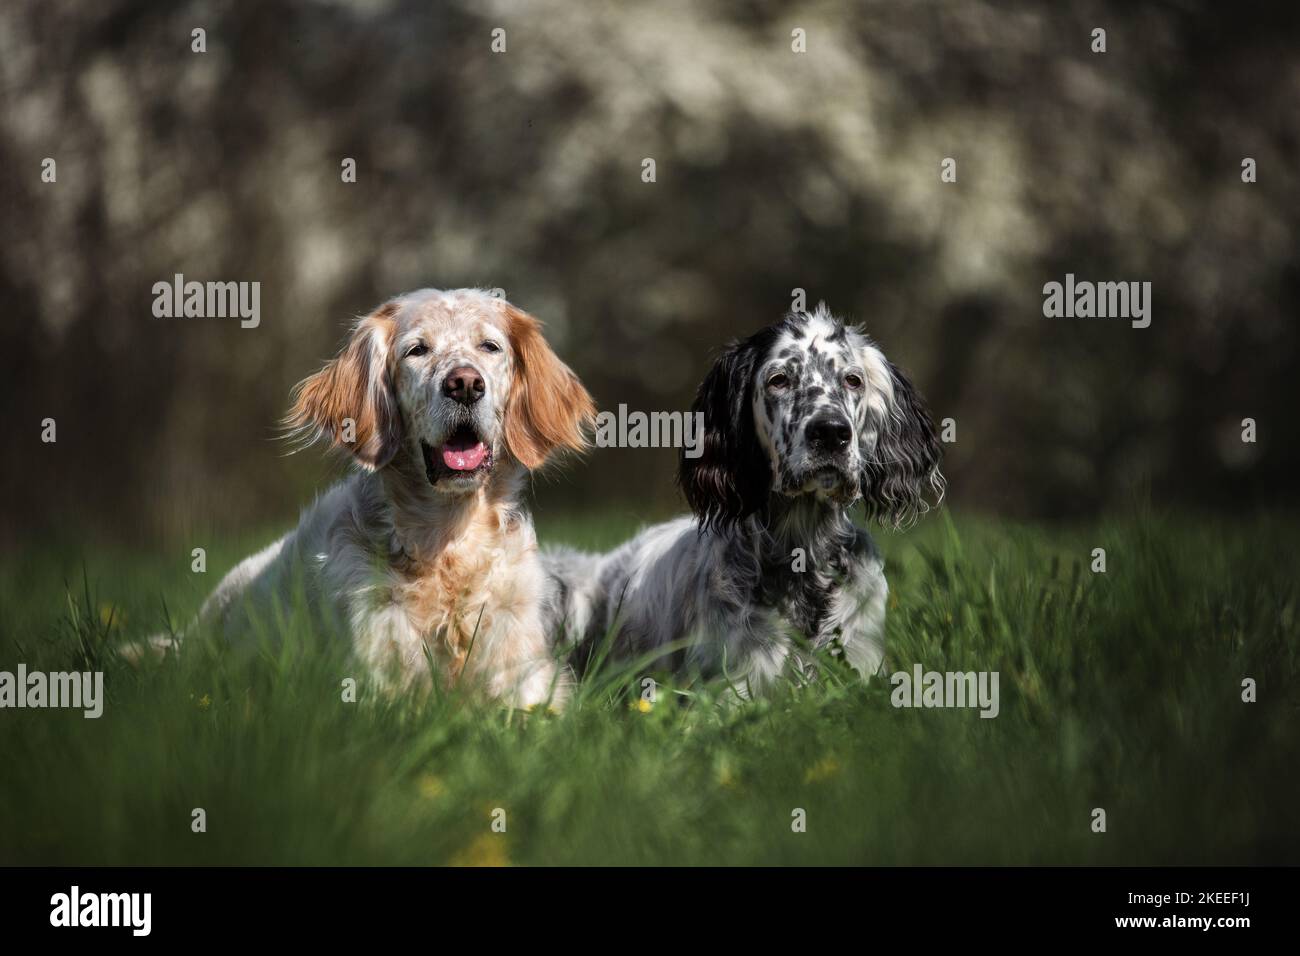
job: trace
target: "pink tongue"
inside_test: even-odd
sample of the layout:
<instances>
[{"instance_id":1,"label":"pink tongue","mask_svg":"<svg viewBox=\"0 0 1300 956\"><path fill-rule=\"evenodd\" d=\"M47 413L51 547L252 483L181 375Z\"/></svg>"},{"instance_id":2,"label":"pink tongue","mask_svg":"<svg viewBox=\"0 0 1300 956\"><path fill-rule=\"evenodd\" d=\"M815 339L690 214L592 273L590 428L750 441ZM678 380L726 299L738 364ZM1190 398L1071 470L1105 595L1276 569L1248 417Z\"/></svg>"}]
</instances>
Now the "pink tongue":
<instances>
[{"instance_id":1,"label":"pink tongue","mask_svg":"<svg viewBox=\"0 0 1300 956\"><path fill-rule=\"evenodd\" d=\"M442 450L443 463L450 469L461 471L472 470L478 467L483 461L487 452L485 444L480 441L472 446L464 448L453 448L445 445Z\"/></svg>"}]
</instances>

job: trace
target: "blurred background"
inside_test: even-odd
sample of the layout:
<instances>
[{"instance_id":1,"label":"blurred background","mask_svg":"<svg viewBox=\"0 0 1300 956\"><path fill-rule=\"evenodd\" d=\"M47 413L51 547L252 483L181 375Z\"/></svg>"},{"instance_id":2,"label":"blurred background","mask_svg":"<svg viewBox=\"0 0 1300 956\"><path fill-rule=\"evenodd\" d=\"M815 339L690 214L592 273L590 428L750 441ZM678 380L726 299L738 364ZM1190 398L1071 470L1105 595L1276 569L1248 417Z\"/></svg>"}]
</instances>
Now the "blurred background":
<instances>
[{"instance_id":1,"label":"blurred background","mask_svg":"<svg viewBox=\"0 0 1300 956\"><path fill-rule=\"evenodd\" d=\"M797 288L865 327L958 431L945 465L955 508L1068 520L1133 500L1228 510L1295 499L1300 197L1300 52L1295 4L977 2L445 3L362 0L167 3L144 0L10 0L0 7L0 356L7 437L0 503L0 548L58 528L127 541L165 541L199 523L229 530L286 522L340 466L314 451L288 458L273 436L291 386L336 351L348 322L391 295L422 286L494 286L547 322L555 348L582 376L603 409L684 410L721 343L779 318ZM600 505L650 516L676 508L673 451L607 449L536 479L537 507L562 512ZM1152 282L1152 324L1042 317L1042 286L1070 272L1081 279ZM245 331L235 319L154 319L152 285L178 273L187 279L261 282L261 326ZM1258 443L1240 441L1242 418L1258 421ZM1257 160L1258 183L1242 183L1242 158ZM957 160L957 183L940 182L943 158ZM57 420L57 444L40 442L44 418ZM1107 30L1107 53L1090 51L1095 27ZM44 158L57 160L57 183L41 182ZM791 52L793 29L806 30L807 54ZM356 183L341 182L342 159L356 159ZM193 29L205 29L207 53L191 52ZM655 159L657 182L642 182L642 159ZM491 52L493 29L505 29L506 52Z\"/></svg>"}]
</instances>

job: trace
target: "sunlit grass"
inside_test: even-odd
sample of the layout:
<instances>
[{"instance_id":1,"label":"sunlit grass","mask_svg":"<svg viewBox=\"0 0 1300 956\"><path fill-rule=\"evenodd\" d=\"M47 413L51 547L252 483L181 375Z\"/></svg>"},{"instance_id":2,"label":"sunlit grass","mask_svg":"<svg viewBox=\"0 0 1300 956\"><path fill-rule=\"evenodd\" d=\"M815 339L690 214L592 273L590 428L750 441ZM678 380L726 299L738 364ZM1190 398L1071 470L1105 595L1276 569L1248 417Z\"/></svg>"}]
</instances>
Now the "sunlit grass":
<instances>
[{"instance_id":1,"label":"sunlit grass","mask_svg":"<svg viewBox=\"0 0 1300 956\"><path fill-rule=\"evenodd\" d=\"M1063 530L938 514L904 535L881 534L891 585L888 670L995 670L1000 672L1001 715L988 721L974 711L894 709L886 679L864 685L833 672L819 687L792 688L770 700L728 706L704 686L682 696L663 686L653 706L626 692L631 672L591 682L563 714L509 712L456 694L423 700L376 700L363 682L358 703L343 702L343 678L360 677L341 643L313 633L301 608L293 609L256 654L196 641L179 660L135 671L113 654L121 641L184 622L224 571L257 541L212 545L205 576L189 572L189 555L61 550L10 556L1 568L6 630L0 638L0 670L103 668L109 700L99 721L61 710L0 710L0 863L544 864L549 863L1183 863L1300 862L1300 753L1294 516L1276 514L1244 522L1147 516ZM633 516L542 521L545 540L609 546L636 528ZM1095 547L1106 548L1107 573L1089 570ZM1091 832L1092 809L1106 809L1107 833ZM1241 682L1257 681L1259 702L1243 704ZM206 810L207 833L191 832L193 809ZM794 810L806 811L807 832L791 832Z\"/></svg>"}]
</instances>

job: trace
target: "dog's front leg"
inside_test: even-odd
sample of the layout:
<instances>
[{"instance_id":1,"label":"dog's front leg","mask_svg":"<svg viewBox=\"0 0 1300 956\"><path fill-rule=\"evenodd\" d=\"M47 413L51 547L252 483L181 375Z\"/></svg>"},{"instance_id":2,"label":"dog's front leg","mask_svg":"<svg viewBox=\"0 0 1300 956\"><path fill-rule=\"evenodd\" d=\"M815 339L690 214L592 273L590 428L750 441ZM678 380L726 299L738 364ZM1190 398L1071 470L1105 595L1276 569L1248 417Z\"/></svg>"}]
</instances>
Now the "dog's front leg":
<instances>
[{"instance_id":1,"label":"dog's front leg","mask_svg":"<svg viewBox=\"0 0 1300 956\"><path fill-rule=\"evenodd\" d=\"M394 601L359 607L351 614L351 628L354 652L371 679L382 692L391 694L429 689L434 678L431 656L423 636L411 622L403 607Z\"/></svg>"},{"instance_id":2,"label":"dog's front leg","mask_svg":"<svg viewBox=\"0 0 1300 956\"><path fill-rule=\"evenodd\" d=\"M870 536L859 528L842 585L837 589L823 633L829 632L842 648L847 661L865 678L875 675L882 668L885 652L885 624L888 587L884 572L883 560Z\"/></svg>"}]
</instances>

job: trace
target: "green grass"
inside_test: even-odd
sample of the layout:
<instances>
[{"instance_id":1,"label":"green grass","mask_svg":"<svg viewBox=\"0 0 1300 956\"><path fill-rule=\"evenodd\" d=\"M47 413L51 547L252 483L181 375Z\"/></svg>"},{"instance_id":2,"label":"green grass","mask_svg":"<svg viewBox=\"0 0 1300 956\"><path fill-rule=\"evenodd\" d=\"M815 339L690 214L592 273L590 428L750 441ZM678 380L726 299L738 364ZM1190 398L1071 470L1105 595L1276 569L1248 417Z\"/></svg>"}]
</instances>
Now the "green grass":
<instances>
[{"instance_id":1,"label":"green grass","mask_svg":"<svg viewBox=\"0 0 1300 956\"><path fill-rule=\"evenodd\" d=\"M183 659L136 672L113 656L118 642L160 628L165 611L180 625L226 569L259 541L210 547L208 575L190 574L188 555L139 554L103 547L14 554L0 565L6 631L0 637L0 670L103 667L109 702L99 721L66 711L0 710L0 864L437 864L451 862L686 864L1063 864L1300 863L1296 541L1300 520L1285 513L1236 520L1143 515L1070 530L939 515L904 535L880 534L891 583L888 669L999 670L1002 713L990 721L971 711L894 709L886 682L827 681L758 702L726 706L704 691L641 713L615 685L591 684L562 715L510 712L455 697L421 701L341 700L340 682L357 670L306 632L301 613L288 616L282 649L250 657L199 643ZM543 540L611 545L635 528L627 515L541 524ZM1107 573L1088 570L1093 547L1107 549ZM1242 678L1258 681L1258 703L1241 702ZM194 807L207 811L207 833L190 832ZM1107 811L1107 833L1090 831L1094 807ZM807 813L807 833L791 832L792 809ZM493 809L505 810L506 834L491 832Z\"/></svg>"}]
</instances>

